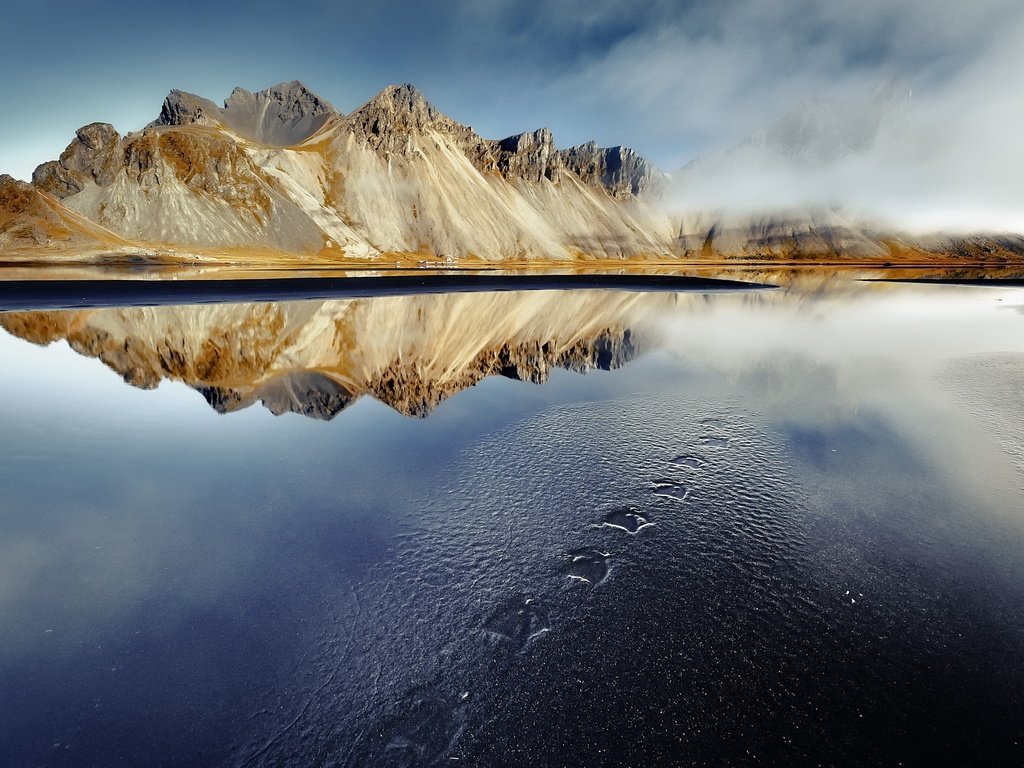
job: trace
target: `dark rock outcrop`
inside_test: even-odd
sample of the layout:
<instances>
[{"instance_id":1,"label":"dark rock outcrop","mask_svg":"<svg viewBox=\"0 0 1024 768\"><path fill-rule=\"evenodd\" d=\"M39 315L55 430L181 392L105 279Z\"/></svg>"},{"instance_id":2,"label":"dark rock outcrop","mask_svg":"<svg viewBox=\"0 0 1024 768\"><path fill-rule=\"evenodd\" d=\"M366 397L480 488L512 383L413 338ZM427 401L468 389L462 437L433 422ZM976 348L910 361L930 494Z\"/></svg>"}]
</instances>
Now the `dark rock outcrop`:
<instances>
[{"instance_id":1,"label":"dark rock outcrop","mask_svg":"<svg viewBox=\"0 0 1024 768\"><path fill-rule=\"evenodd\" d=\"M454 136L460 144L470 148L480 140L469 126L463 125L443 114L433 105L411 84L389 86L348 117L348 128L376 151L391 154L408 154L412 151L411 136L430 130Z\"/></svg>"},{"instance_id":2,"label":"dark rock outcrop","mask_svg":"<svg viewBox=\"0 0 1024 768\"><path fill-rule=\"evenodd\" d=\"M225 101L223 106L226 112L248 109L255 105L275 105L275 117L282 121L294 120L309 117L338 114L337 110L328 102L313 92L298 80L285 83L281 83L266 89L253 93L237 86Z\"/></svg>"},{"instance_id":3,"label":"dark rock outcrop","mask_svg":"<svg viewBox=\"0 0 1024 768\"><path fill-rule=\"evenodd\" d=\"M279 377L260 386L255 393L245 394L233 389L213 386L204 386L196 388L216 411L223 414L247 407L258 399L275 417L288 413L294 413L321 421L330 421L356 399L334 380L315 371L298 371L291 374Z\"/></svg>"},{"instance_id":4,"label":"dark rock outcrop","mask_svg":"<svg viewBox=\"0 0 1024 768\"><path fill-rule=\"evenodd\" d=\"M242 88L235 88L221 107L206 99L183 91L172 90L165 99L158 118L147 127L162 127L196 125L221 125L248 139L276 146L290 146L301 142L318 131L331 119L340 116L333 106L298 81L290 81L254 93Z\"/></svg>"},{"instance_id":5,"label":"dark rock outcrop","mask_svg":"<svg viewBox=\"0 0 1024 768\"><path fill-rule=\"evenodd\" d=\"M76 137L61 155L59 160L44 163L36 168L33 174L32 183L38 189L48 192L58 199L62 199L81 191L89 181L102 186L110 184L123 169L122 139L110 123L93 123L78 129Z\"/></svg>"},{"instance_id":6,"label":"dark rock outcrop","mask_svg":"<svg viewBox=\"0 0 1024 768\"><path fill-rule=\"evenodd\" d=\"M531 133L524 133L509 137L497 142L497 168L504 176L523 179L527 181L538 182L544 179L556 182L560 179L561 164L559 155L555 147L552 132L546 127Z\"/></svg>"},{"instance_id":7,"label":"dark rock outcrop","mask_svg":"<svg viewBox=\"0 0 1024 768\"><path fill-rule=\"evenodd\" d=\"M587 185L604 187L612 197L620 200L639 195L653 187L657 175L653 166L631 149L620 146L608 148L601 148L593 141L559 152L559 156L565 168L576 174Z\"/></svg>"},{"instance_id":8,"label":"dark rock outcrop","mask_svg":"<svg viewBox=\"0 0 1024 768\"><path fill-rule=\"evenodd\" d=\"M150 125L169 126L178 126L194 124L207 124L211 122L218 122L222 110L216 104L209 100L187 92L173 89L164 100L158 118Z\"/></svg>"}]
</instances>

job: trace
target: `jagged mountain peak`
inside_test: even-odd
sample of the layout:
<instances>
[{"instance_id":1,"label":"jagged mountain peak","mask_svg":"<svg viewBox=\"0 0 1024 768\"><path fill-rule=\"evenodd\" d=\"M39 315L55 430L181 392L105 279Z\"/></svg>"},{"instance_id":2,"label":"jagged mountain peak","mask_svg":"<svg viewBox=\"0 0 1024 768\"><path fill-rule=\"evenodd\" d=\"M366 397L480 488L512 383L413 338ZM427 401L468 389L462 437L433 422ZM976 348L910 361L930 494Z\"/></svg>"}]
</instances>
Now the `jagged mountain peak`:
<instances>
[{"instance_id":1,"label":"jagged mountain peak","mask_svg":"<svg viewBox=\"0 0 1024 768\"><path fill-rule=\"evenodd\" d=\"M431 103L427 101L422 92L411 83L388 85L366 103L363 108L372 107L389 107L401 112L424 112L431 116L435 117L441 114Z\"/></svg>"},{"instance_id":2,"label":"jagged mountain peak","mask_svg":"<svg viewBox=\"0 0 1024 768\"><path fill-rule=\"evenodd\" d=\"M172 88L164 99L158 118L150 125L169 126L207 123L212 119L216 121L222 109L213 102L190 92Z\"/></svg>"},{"instance_id":3,"label":"jagged mountain peak","mask_svg":"<svg viewBox=\"0 0 1024 768\"><path fill-rule=\"evenodd\" d=\"M507 137L499 141L498 145L504 150L515 152L520 151L525 147L540 146L548 146L554 149L554 139L552 131L545 127L532 132L525 132Z\"/></svg>"},{"instance_id":4,"label":"jagged mountain peak","mask_svg":"<svg viewBox=\"0 0 1024 768\"><path fill-rule=\"evenodd\" d=\"M240 87L235 87L224 103L224 109L228 111L249 106L254 102L272 104L279 106L278 118L283 120L328 114L340 114L333 106L298 80L279 83L254 93Z\"/></svg>"},{"instance_id":5,"label":"jagged mountain peak","mask_svg":"<svg viewBox=\"0 0 1024 768\"><path fill-rule=\"evenodd\" d=\"M102 147L118 141L121 137L111 123L94 122L77 129L76 134L77 140L90 150L96 150Z\"/></svg>"},{"instance_id":6,"label":"jagged mountain peak","mask_svg":"<svg viewBox=\"0 0 1024 768\"><path fill-rule=\"evenodd\" d=\"M331 119L340 116L333 106L297 80L278 84L254 93L240 87L234 88L222 107L207 99L185 91L173 89L164 100L159 117L149 126L218 125L228 128L242 137L273 146L288 146L300 143L318 131Z\"/></svg>"},{"instance_id":7,"label":"jagged mountain peak","mask_svg":"<svg viewBox=\"0 0 1024 768\"><path fill-rule=\"evenodd\" d=\"M591 186L603 186L614 198L625 199L636 196L658 185L661 175L651 164L632 149L621 146L600 148L594 140L560 152L563 165Z\"/></svg>"},{"instance_id":8,"label":"jagged mountain peak","mask_svg":"<svg viewBox=\"0 0 1024 768\"><path fill-rule=\"evenodd\" d=\"M419 131L432 127L450 130L454 128L466 128L446 116L424 97L422 93L411 84L401 84L388 86L349 116L354 127L362 128L364 133L371 136L397 132Z\"/></svg>"},{"instance_id":9,"label":"jagged mountain peak","mask_svg":"<svg viewBox=\"0 0 1024 768\"><path fill-rule=\"evenodd\" d=\"M389 85L343 120L348 129L363 139L370 149L388 155L403 155L415 151L414 135L430 131L446 134L455 141L479 170L532 181L560 181L562 168L570 170L589 186L605 189L612 197L622 200L638 196L655 185L657 173L653 167L632 150L621 146L602 148L592 141L566 150L557 150L551 129L545 128L513 135L497 140L482 139L472 128L445 115L411 83ZM253 93L241 88L234 89L222 109L207 100L182 91L171 91L157 124L171 125L219 123L246 137L277 146L301 143L340 113L299 81L290 81Z\"/></svg>"},{"instance_id":10,"label":"jagged mountain peak","mask_svg":"<svg viewBox=\"0 0 1024 768\"><path fill-rule=\"evenodd\" d=\"M91 181L103 185L111 183L121 170L122 157L120 151L122 138L110 123L93 122L78 129L75 138L62 153L59 159L41 164L33 172L32 182L35 187L62 199L79 192Z\"/></svg>"},{"instance_id":11,"label":"jagged mountain peak","mask_svg":"<svg viewBox=\"0 0 1024 768\"><path fill-rule=\"evenodd\" d=\"M363 139L372 150L388 154L405 154L412 150L414 136L430 130L450 135L470 153L479 153L481 140L471 128L448 117L427 100L419 90L409 83L388 86L348 117L349 128Z\"/></svg>"}]
</instances>

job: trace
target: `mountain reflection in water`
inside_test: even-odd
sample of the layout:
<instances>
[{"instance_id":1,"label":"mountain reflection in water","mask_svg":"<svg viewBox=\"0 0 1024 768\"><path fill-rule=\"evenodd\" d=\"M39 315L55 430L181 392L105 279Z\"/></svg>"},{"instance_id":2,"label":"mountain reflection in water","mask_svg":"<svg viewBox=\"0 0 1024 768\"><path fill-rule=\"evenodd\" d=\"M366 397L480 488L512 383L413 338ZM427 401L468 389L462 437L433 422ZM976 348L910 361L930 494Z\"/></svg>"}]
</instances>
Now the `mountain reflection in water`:
<instances>
[{"instance_id":1,"label":"mountain reflection in water","mask_svg":"<svg viewBox=\"0 0 1024 768\"><path fill-rule=\"evenodd\" d=\"M154 388L163 380L179 380L198 390L219 413L239 410L259 401L275 414L291 412L328 420L366 394L409 416L427 416L439 402L491 375L543 384L553 367L579 371L618 368L633 358L648 331L649 318L677 304L677 296L597 291L568 292L449 294L340 301L152 307L0 314L0 326L16 336L42 345L62 339L81 354L97 357L134 387Z\"/></svg>"},{"instance_id":2,"label":"mountain reflection in water","mask_svg":"<svg viewBox=\"0 0 1024 768\"><path fill-rule=\"evenodd\" d=\"M831 279L782 291L713 295L572 291L0 314L0 429L0 752L11 765L437 766L804 765L1021 765L1024 753L1024 289L866 284ZM331 425L244 407L262 401L270 411L336 419ZM562 369L612 371L579 377Z\"/></svg>"}]
</instances>

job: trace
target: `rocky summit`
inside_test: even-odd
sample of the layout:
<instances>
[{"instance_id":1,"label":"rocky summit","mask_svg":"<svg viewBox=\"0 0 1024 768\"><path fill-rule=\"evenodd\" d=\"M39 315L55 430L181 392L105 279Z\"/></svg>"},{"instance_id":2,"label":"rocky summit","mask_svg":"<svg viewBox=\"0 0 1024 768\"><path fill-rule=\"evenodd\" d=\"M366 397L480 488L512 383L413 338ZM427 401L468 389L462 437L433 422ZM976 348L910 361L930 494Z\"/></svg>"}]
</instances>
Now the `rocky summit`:
<instances>
[{"instance_id":1,"label":"rocky summit","mask_svg":"<svg viewBox=\"0 0 1024 768\"><path fill-rule=\"evenodd\" d=\"M301 142L322 128L330 119L339 115L332 105L315 94L298 81L279 84L255 93L236 87L225 101L222 108L203 98L177 90L172 90L163 103L159 116L150 126L178 126L198 124L226 127L246 139L276 146L288 146Z\"/></svg>"},{"instance_id":2,"label":"rocky summit","mask_svg":"<svg viewBox=\"0 0 1024 768\"><path fill-rule=\"evenodd\" d=\"M107 122L82 126L59 158L39 165L30 184L0 179L0 260L86 260L117 253L155 255L175 262L204 260L251 263L271 259L314 264L350 260L414 263L424 260L545 261L574 259L779 258L928 258L943 256L995 259L1024 255L1024 240L1016 236L960 238L905 239L827 210L735 219L703 208L673 211L664 194L674 183L700 187L718 167L713 161L670 177L627 147L601 148L593 142L560 149L548 128L491 140L442 113L411 85L391 85L355 111L345 115L300 82L292 81L255 92L236 87L221 105L194 94L172 89L151 124L122 136ZM835 120L801 120L804 134Z\"/></svg>"}]
</instances>

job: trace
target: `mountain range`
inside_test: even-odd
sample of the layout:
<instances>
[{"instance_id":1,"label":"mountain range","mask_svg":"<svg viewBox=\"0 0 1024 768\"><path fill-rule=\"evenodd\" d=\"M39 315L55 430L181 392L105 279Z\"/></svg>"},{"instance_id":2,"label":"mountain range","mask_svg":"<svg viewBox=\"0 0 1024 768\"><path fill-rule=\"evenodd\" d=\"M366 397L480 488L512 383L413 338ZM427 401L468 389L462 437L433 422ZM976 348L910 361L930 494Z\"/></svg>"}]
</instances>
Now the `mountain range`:
<instances>
[{"instance_id":1,"label":"mountain range","mask_svg":"<svg viewBox=\"0 0 1024 768\"><path fill-rule=\"evenodd\" d=\"M691 166L670 177L627 147L599 148L594 142L560 150L547 128L492 141L441 113L410 85L390 86L351 114L344 114L297 81L253 93L237 87L222 105L176 89L167 95L154 122L122 137L110 124L94 123L80 128L59 159L40 164L29 183L0 175L0 261L86 261L111 254L156 256L172 261L214 261L314 263L360 260L375 263L564 261L568 259L789 258L1005 258L1024 255L1024 239L1017 236L993 236L912 238L849 219L829 208L737 217L693 206L678 212L665 202L673 185L684 184L698 201L701 187L722 168L721 158ZM827 109L818 109L810 122L798 119L794 131L784 125L730 156L733 164L755 149L779 149L796 158L856 150L865 133L837 122Z\"/></svg>"}]
</instances>

